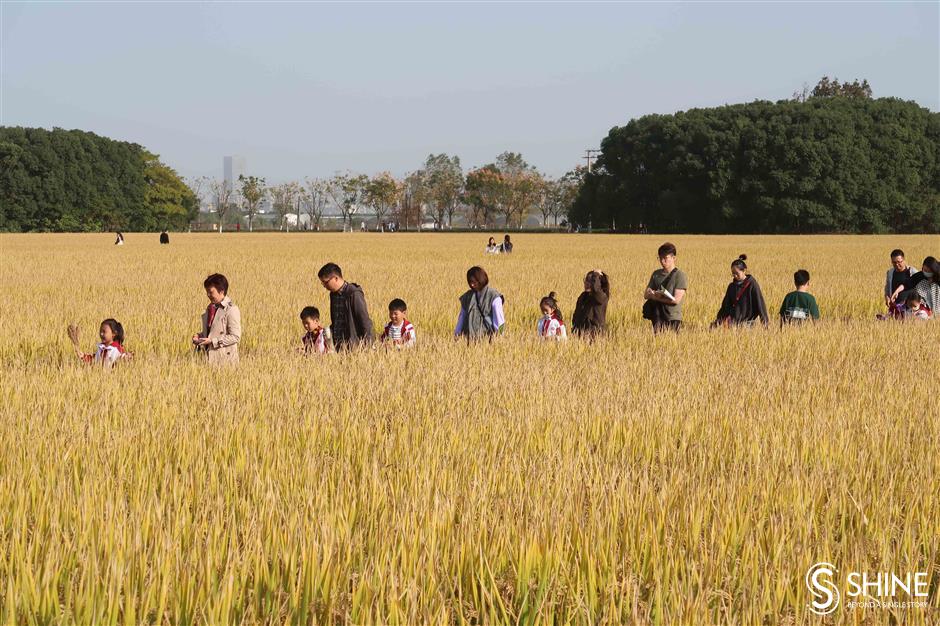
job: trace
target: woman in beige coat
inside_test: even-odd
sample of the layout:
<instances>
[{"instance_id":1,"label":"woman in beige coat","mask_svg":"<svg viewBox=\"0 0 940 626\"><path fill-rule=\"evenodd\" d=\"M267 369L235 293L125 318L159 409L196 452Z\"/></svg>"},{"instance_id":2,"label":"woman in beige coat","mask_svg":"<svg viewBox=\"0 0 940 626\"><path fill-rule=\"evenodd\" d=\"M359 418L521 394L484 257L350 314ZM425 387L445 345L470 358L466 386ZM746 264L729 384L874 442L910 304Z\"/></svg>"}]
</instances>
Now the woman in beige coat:
<instances>
[{"instance_id":1,"label":"woman in beige coat","mask_svg":"<svg viewBox=\"0 0 940 626\"><path fill-rule=\"evenodd\" d=\"M228 282L225 276L220 274L212 274L203 282L210 304L202 315L202 332L193 336L192 341L197 351L205 352L208 362L214 365L237 364L239 359L238 354L238 344L241 333L240 311L227 295Z\"/></svg>"}]
</instances>

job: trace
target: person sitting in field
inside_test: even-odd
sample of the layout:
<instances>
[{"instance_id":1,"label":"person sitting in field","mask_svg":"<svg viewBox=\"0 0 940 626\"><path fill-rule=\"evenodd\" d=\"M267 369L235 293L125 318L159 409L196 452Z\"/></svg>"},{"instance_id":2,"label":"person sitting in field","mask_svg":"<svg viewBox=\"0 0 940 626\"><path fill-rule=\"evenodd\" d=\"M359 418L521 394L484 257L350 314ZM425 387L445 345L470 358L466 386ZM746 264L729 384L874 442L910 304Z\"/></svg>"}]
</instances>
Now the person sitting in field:
<instances>
[{"instance_id":1,"label":"person sitting in field","mask_svg":"<svg viewBox=\"0 0 940 626\"><path fill-rule=\"evenodd\" d=\"M747 256L742 253L731 265L732 281L728 286L722 303L712 327L724 326L751 325L759 319L764 326L768 325L769 319L764 299L759 285L753 276L746 273L747 267L746 262Z\"/></svg>"},{"instance_id":2,"label":"person sitting in field","mask_svg":"<svg viewBox=\"0 0 940 626\"><path fill-rule=\"evenodd\" d=\"M891 301L905 300L907 292L916 291L921 297L924 304L932 311L937 311L940 306L940 262L932 256L928 256L924 260L921 271L914 274L895 290L891 297Z\"/></svg>"},{"instance_id":3,"label":"person sitting in field","mask_svg":"<svg viewBox=\"0 0 940 626\"><path fill-rule=\"evenodd\" d=\"M364 292L358 284L347 282L343 277L341 268L336 263L326 263L317 273L322 285L330 294L331 329L335 350L343 351L370 346L374 340L373 323L369 315Z\"/></svg>"},{"instance_id":4,"label":"person sitting in field","mask_svg":"<svg viewBox=\"0 0 940 626\"><path fill-rule=\"evenodd\" d=\"M207 277L203 284L209 304L202 316L202 332L193 335L192 342L197 352L203 352L209 364L216 365L236 364L239 362L238 349L241 333L241 324L240 311L227 294L229 283L224 275L216 273Z\"/></svg>"},{"instance_id":5,"label":"person sitting in field","mask_svg":"<svg viewBox=\"0 0 940 626\"><path fill-rule=\"evenodd\" d=\"M893 294L915 273L915 269L906 263L905 255L903 251L899 249L895 249L891 253L890 257L892 266L887 272L884 291L885 299L885 305L891 307Z\"/></svg>"},{"instance_id":6,"label":"person sitting in field","mask_svg":"<svg viewBox=\"0 0 940 626\"><path fill-rule=\"evenodd\" d=\"M416 334L414 326L406 319L405 315L407 310L407 306L403 299L395 298L388 305L390 321L386 325L381 336L380 341L386 345L391 345L397 348L412 347L416 344Z\"/></svg>"},{"instance_id":7,"label":"person sitting in field","mask_svg":"<svg viewBox=\"0 0 940 626\"><path fill-rule=\"evenodd\" d=\"M567 334L561 311L558 306L555 292L553 291L540 300L540 309L542 313L542 317L537 321L537 334L541 340L555 340L562 341L567 340Z\"/></svg>"},{"instance_id":8,"label":"person sitting in field","mask_svg":"<svg viewBox=\"0 0 940 626\"><path fill-rule=\"evenodd\" d=\"M504 298L500 292L489 286L489 280L486 271L477 265L467 271L466 278L469 288L459 299L460 305L460 310L454 333L455 337L466 337L468 341L472 339L490 338L501 333L505 326Z\"/></svg>"},{"instance_id":9,"label":"person sitting in field","mask_svg":"<svg viewBox=\"0 0 940 626\"><path fill-rule=\"evenodd\" d=\"M592 339L606 331L606 312L610 296L609 277L598 268L587 273L584 279L584 290L578 297L572 319L572 328L573 332L586 338Z\"/></svg>"},{"instance_id":10,"label":"person sitting in field","mask_svg":"<svg viewBox=\"0 0 940 626\"><path fill-rule=\"evenodd\" d=\"M80 347L80 335L78 326L69 324L67 333L79 358L83 363L96 363L109 368L121 361L126 361L132 358L131 353L127 352L123 346L124 338L124 329L120 322L111 317L102 321L99 328L99 337L101 341L97 345L93 354L84 353Z\"/></svg>"},{"instance_id":11,"label":"person sitting in field","mask_svg":"<svg viewBox=\"0 0 940 626\"><path fill-rule=\"evenodd\" d=\"M513 245L510 239L510 235L506 234L504 237L504 240L500 247L500 253L507 254L512 253L513 249Z\"/></svg>"},{"instance_id":12,"label":"person sitting in field","mask_svg":"<svg viewBox=\"0 0 940 626\"><path fill-rule=\"evenodd\" d=\"M297 349L305 355L318 355L325 354L332 351L333 347L331 334L329 329L322 326L320 319L320 312L315 306L305 306L300 313L300 317L302 325L306 332L301 339L302 346Z\"/></svg>"},{"instance_id":13,"label":"person sitting in field","mask_svg":"<svg viewBox=\"0 0 940 626\"><path fill-rule=\"evenodd\" d=\"M500 254L500 246L496 243L495 238L491 236L486 247L485 252L488 254Z\"/></svg>"},{"instance_id":14,"label":"person sitting in field","mask_svg":"<svg viewBox=\"0 0 940 626\"><path fill-rule=\"evenodd\" d=\"M810 275L808 271L801 269L794 273L794 281L796 289L785 296L779 311L781 328L784 324L795 323L801 323L808 320L816 321L821 317L816 300L809 290Z\"/></svg>"}]
</instances>

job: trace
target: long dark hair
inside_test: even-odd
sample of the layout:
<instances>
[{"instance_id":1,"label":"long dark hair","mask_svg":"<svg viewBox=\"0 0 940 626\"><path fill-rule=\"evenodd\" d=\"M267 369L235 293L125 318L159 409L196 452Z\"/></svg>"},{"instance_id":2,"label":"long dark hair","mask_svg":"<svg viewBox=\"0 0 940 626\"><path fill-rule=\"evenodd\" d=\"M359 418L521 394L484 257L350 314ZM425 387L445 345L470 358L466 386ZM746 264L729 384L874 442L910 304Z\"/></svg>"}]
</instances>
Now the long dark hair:
<instances>
[{"instance_id":1,"label":"long dark hair","mask_svg":"<svg viewBox=\"0 0 940 626\"><path fill-rule=\"evenodd\" d=\"M543 297L540 301L540 308L547 305L554 310L554 315L559 321L563 323L563 316L558 306L555 292L551 291L548 295Z\"/></svg>"},{"instance_id":2,"label":"long dark hair","mask_svg":"<svg viewBox=\"0 0 940 626\"><path fill-rule=\"evenodd\" d=\"M122 324L113 318L107 318L101 322L100 326L104 326L107 325L112 331L114 335L114 341L123 345L125 336Z\"/></svg>"},{"instance_id":3,"label":"long dark hair","mask_svg":"<svg viewBox=\"0 0 940 626\"><path fill-rule=\"evenodd\" d=\"M929 256L924 259L923 266L926 266L933 275L930 280L936 284L940 284L940 262L934 256Z\"/></svg>"},{"instance_id":4,"label":"long dark hair","mask_svg":"<svg viewBox=\"0 0 940 626\"><path fill-rule=\"evenodd\" d=\"M595 278L599 277L601 289L609 299L610 295L610 285L608 275L603 272L596 272L592 270L586 276L586 280L593 284Z\"/></svg>"}]
</instances>

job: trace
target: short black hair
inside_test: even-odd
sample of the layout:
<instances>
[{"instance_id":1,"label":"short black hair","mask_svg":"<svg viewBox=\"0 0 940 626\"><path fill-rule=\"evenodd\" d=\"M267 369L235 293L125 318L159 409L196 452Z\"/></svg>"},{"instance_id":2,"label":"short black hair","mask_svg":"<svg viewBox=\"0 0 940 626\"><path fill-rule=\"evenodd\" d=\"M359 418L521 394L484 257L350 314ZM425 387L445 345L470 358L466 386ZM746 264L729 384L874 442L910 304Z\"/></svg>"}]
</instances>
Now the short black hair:
<instances>
[{"instance_id":1,"label":"short black hair","mask_svg":"<svg viewBox=\"0 0 940 626\"><path fill-rule=\"evenodd\" d=\"M311 319L320 320L320 313L318 309L314 306L305 306L300 313L300 319L303 320L307 319Z\"/></svg>"},{"instance_id":2,"label":"short black hair","mask_svg":"<svg viewBox=\"0 0 940 626\"><path fill-rule=\"evenodd\" d=\"M905 303L918 302L922 302L923 300L920 294L916 290L911 290L907 295L905 299Z\"/></svg>"},{"instance_id":3,"label":"short black hair","mask_svg":"<svg viewBox=\"0 0 940 626\"><path fill-rule=\"evenodd\" d=\"M389 303L388 307L389 311L400 311L404 312L407 311L407 306L404 300L399 298L395 298Z\"/></svg>"},{"instance_id":4,"label":"short black hair","mask_svg":"<svg viewBox=\"0 0 940 626\"><path fill-rule=\"evenodd\" d=\"M899 256L903 258L905 257L903 250L899 249L895 249L891 252L890 257L892 259Z\"/></svg>"},{"instance_id":5,"label":"short black hair","mask_svg":"<svg viewBox=\"0 0 940 626\"><path fill-rule=\"evenodd\" d=\"M342 270L336 263L330 262L322 266L318 272L318 278L322 280L334 276L342 278Z\"/></svg>"},{"instance_id":6,"label":"short black hair","mask_svg":"<svg viewBox=\"0 0 940 626\"><path fill-rule=\"evenodd\" d=\"M794 274L794 282L797 287L803 286L809 283L810 279L810 275L808 271L804 269L799 269Z\"/></svg>"},{"instance_id":7,"label":"short black hair","mask_svg":"<svg viewBox=\"0 0 940 626\"><path fill-rule=\"evenodd\" d=\"M677 253L676 246L670 242L666 242L661 245L658 249L657 255L661 258L670 255L675 256Z\"/></svg>"},{"instance_id":8,"label":"short black hair","mask_svg":"<svg viewBox=\"0 0 940 626\"><path fill-rule=\"evenodd\" d=\"M207 277L204 282L204 288L208 290L211 287L215 287L220 292L227 295L229 284L227 279L223 274L215 273Z\"/></svg>"}]
</instances>

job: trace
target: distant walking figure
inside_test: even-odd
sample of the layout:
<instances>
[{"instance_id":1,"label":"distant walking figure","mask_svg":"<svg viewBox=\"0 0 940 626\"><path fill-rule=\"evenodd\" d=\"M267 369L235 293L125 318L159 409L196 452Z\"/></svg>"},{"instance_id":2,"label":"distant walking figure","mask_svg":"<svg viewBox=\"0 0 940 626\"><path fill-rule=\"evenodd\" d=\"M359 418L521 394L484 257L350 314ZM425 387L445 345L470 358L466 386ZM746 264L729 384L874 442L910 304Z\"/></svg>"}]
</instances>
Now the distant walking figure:
<instances>
[{"instance_id":1,"label":"distant walking figure","mask_svg":"<svg viewBox=\"0 0 940 626\"><path fill-rule=\"evenodd\" d=\"M765 302L758 282L752 275L747 274L746 255L742 254L731 265L732 281L728 286L720 309L712 326L752 325L758 318L765 327L770 323Z\"/></svg>"},{"instance_id":2,"label":"distant walking figure","mask_svg":"<svg viewBox=\"0 0 940 626\"><path fill-rule=\"evenodd\" d=\"M164 229L161 233L159 238L160 244L169 244L169 237L168 232Z\"/></svg>"},{"instance_id":3,"label":"distant walking figure","mask_svg":"<svg viewBox=\"0 0 940 626\"><path fill-rule=\"evenodd\" d=\"M116 239L114 245L124 245L124 238L122 233L117 231L116 235Z\"/></svg>"},{"instance_id":4,"label":"distant walking figure","mask_svg":"<svg viewBox=\"0 0 940 626\"><path fill-rule=\"evenodd\" d=\"M606 312L610 295L609 278L603 271L596 269L587 273L584 279L584 290L577 300L575 309L572 318L572 329L574 333L590 338L603 333L606 329Z\"/></svg>"}]
</instances>

